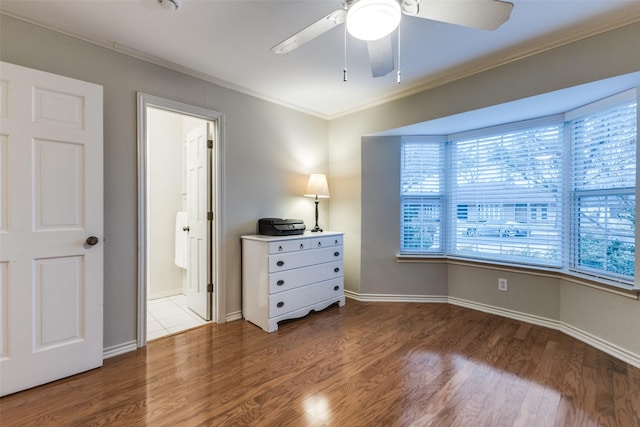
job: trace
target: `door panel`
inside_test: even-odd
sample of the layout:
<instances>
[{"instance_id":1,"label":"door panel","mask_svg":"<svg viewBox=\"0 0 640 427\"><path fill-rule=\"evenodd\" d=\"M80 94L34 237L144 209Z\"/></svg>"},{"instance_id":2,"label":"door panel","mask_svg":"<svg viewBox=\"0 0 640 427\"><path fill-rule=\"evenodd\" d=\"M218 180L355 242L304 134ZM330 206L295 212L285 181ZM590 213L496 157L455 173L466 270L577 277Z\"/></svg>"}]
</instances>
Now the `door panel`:
<instances>
[{"instance_id":1,"label":"door panel","mask_svg":"<svg viewBox=\"0 0 640 427\"><path fill-rule=\"evenodd\" d=\"M51 347L81 340L83 330L84 318L82 297L85 293L83 277L84 273L84 257L77 256L73 257L40 259L34 261L35 279L32 305L35 307L35 338L34 347L35 351L41 351Z\"/></svg>"},{"instance_id":2,"label":"door panel","mask_svg":"<svg viewBox=\"0 0 640 427\"><path fill-rule=\"evenodd\" d=\"M0 87L0 374L0 396L71 375L102 365L103 337L103 244L102 87L88 83L5 63L0 63L2 80ZM86 243L88 236L99 237L98 243L92 246Z\"/></svg>"},{"instance_id":3,"label":"door panel","mask_svg":"<svg viewBox=\"0 0 640 427\"><path fill-rule=\"evenodd\" d=\"M209 224L207 218L210 204L209 189L210 158L207 146L207 124L204 120L199 126L187 134L187 214L189 227L188 238L187 301L190 309L206 320L211 320L211 294L207 289L209 269L208 270L210 256L209 249Z\"/></svg>"},{"instance_id":4,"label":"door panel","mask_svg":"<svg viewBox=\"0 0 640 427\"><path fill-rule=\"evenodd\" d=\"M56 126L62 126L71 128L82 129L84 122L84 100L82 96L54 91L41 88L34 88L34 107L33 112L34 122Z\"/></svg>"},{"instance_id":5,"label":"door panel","mask_svg":"<svg viewBox=\"0 0 640 427\"><path fill-rule=\"evenodd\" d=\"M83 184L85 174L84 168L84 147L80 144L42 140L34 140L34 197L35 201L34 226L35 230L52 229L79 229L83 227L82 221L84 217Z\"/></svg>"}]
</instances>

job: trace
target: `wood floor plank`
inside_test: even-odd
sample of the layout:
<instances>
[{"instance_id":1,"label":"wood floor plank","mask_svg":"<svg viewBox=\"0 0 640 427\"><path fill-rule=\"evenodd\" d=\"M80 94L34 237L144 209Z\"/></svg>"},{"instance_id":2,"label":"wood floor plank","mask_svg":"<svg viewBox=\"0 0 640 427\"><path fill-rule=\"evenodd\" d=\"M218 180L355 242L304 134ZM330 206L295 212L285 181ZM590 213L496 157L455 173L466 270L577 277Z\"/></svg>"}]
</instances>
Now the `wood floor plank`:
<instances>
[{"instance_id":1,"label":"wood floor plank","mask_svg":"<svg viewBox=\"0 0 640 427\"><path fill-rule=\"evenodd\" d=\"M245 321L208 325L151 342L146 348L106 360L104 367L0 399L0 424L4 426L95 426L99 425L120 426L396 426L640 426L640 371L602 352L557 331L448 304L368 303L349 300L345 307L334 306L301 319L281 323L278 331L270 334Z\"/></svg>"},{"instance_id":2,"label":"wood floor plank","mask_svg":"<svg viewBox=\"0 0 640 427\"><path fill-rule=\"evenodd\" d=\"M615 419L619 421L620 425L627 426L636 426L640 425L640 382L634 381L632 376L616 372L613 378L614 405L615 415Z\"/></svg>"}]
</instances>

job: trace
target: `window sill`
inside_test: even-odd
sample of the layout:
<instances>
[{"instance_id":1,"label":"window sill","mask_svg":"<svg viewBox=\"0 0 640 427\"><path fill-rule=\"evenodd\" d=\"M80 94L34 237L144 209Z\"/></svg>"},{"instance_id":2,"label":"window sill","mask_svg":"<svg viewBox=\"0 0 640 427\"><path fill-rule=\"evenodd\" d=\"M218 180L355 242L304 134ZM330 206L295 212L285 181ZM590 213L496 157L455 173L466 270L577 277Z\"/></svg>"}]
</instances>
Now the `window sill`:
<instances>
[{"instance_id":1,"label":"window sill","mask_svg":"<svg viewBox=\"0 0 640 427\"><path fill-rule=\"evenodd\" d=\"M630 285L626 285L619 283L596 279L586 275L557 270L549 268L524 266L504 263L497 263L460 258L440 256L397 255L396 260L400 263L443 263L453 265L457 265L526 274L563 280L580 285L589 287L618 295L637 300L640 299L640 288L636 288Z\"/></svg>"}]
</instances>

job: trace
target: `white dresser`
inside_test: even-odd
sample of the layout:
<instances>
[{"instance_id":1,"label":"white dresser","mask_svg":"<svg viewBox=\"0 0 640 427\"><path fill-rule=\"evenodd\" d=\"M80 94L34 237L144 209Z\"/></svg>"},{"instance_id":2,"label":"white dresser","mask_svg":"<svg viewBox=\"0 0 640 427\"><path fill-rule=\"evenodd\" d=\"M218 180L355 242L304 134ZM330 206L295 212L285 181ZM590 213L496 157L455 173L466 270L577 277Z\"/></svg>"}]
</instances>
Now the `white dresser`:
<instances>
[{"instance_id":1,"label":"white dresser","mask_svg":"<svg viewBox=\"0 0 640 427\"><path fill-rule=\"evenodd\" d=\"M243 317L268 332L277 331L279 321L306 316L311 310L321 310L336 302L343 307L345 303L343 284L343 233L335 232L321 232L315 233L307 231L302 235L281 237L260 235L250 235L242 236L242 303Z\"/></svg>"}]
</instances>

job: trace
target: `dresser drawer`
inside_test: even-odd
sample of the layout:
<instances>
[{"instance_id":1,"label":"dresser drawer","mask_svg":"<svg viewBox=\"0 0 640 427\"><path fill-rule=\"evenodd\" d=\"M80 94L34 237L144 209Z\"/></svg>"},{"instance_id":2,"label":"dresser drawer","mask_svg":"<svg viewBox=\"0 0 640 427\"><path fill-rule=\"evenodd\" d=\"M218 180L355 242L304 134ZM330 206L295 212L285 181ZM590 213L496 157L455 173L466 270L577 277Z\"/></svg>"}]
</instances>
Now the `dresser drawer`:
<instances>
[{"instance_id":1,"label":"dresser drawer","mask_svg":"<svg viewBox=\"0 0 640 427\"><path fill-rule=\"evenodd\" d=\"M269 293L271 294L280 292L307 285L313 283L327 280L343 276L343 260L310 266L269 274Z\"/></svg>"},{"instance_id":2,"label":"dresser drawer","mask_svg":"<svg viewBox=\"0 0 640 427\"><path fill-rule=\"evenodd\" d=\"M292 252L310 249L310 239L297 239L293 240L273 242L269 244L269 253L272 254Z\"/></svg>"},{"instance_id":3,"label":"dresser drawer","mask_svg":"<svg viewBox=\"0 0 640 427\"><path fill-rule=\"evenodd\" d=\"M310 244L311 249L315 249L327 247L341 246L343 243L343 237L341 234L336 236L311 237Z\"/></svg>"},{"instance_id":4,"label":"dresser drawer","mask_svg":"<svg viewBox=\"0 0 640 427\"><path fill-rule=\"evenodd\" d=\"M312 304L321 301L335 297L343 296L343 279L339 278L331 280L313 284L272 295L269 296L269 318L276 317Z\"/></svg>"},{"instance_id":5,"label":"dresser drawer","mask_svg":"<svg viewBox=\"0 0 640 427\"><path fill-rule=\"evenodd\" d=\"M342 245L330 248L317 249L269 255L269 259L268 272L270 273L292 269L320 263L324 263L343 259Z\"/></svg>"}]
</instances>

